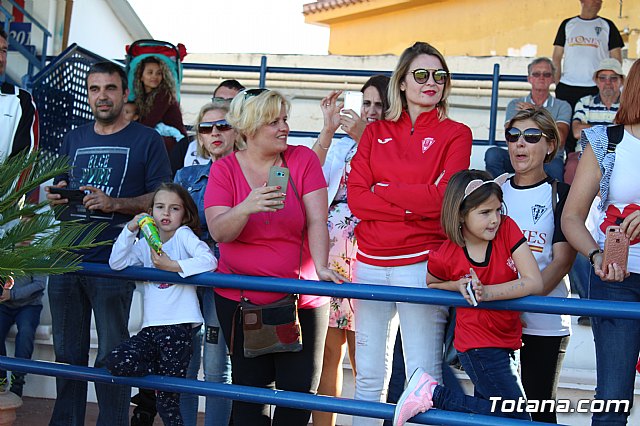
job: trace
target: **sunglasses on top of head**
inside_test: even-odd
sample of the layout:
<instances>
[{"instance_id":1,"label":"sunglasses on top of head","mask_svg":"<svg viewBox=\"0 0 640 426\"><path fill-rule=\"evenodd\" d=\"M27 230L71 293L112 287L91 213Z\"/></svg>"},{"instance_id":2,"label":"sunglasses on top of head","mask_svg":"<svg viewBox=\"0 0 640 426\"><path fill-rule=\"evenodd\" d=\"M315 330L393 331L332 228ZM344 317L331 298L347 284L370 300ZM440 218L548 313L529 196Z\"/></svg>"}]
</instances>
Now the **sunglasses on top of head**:
<instances>
[{"instance_id":1,"label":"sunglasses on top of head","mask_svg":"<svg viewBox=\"0 0 640 426\"><path fill-rule=\"evenodd\" d=\"M254 89L247 89L242 92L245 100L248 98L257 96L265 92L269 91L269 89L261 88L258 88Z\"/></svg>"},{"instance_id":2,"label":"sunglasses on top of head","mask_svg":"<svg viewBox=\"0 0 640 426\"><path fill-rule=\"evenodd\" d=\"M445 84L449 74L446 70L442 69L419 69L421 68L409 71L413 76L414 80L419 84L423 84L427 82L432 75L435 83L441 85Z\"/></svg>"},{"instance_id":3,"label":"sunglasses on top of head","mask_svg":"<svg viewBox=\"0 0 640 426\"><path fill-rule=\"evenodd\" d=\"M201 122L198 126L198 133L206 135L212 133L214 127L221 132L231 130L232 126L224 119L219 120L212 122Z\"/></svg>"},{"instance_id":4,"label":"sunglasses on top of head","mask_svg":"<svg viewBox=\"0 0 640 426\"><path fill-rule=\"evenodd\" d=\"M522 131L519 128L511 127L505 130L505 137L506 141L511 142L517 142L522 135L526 143L534 144L539 142L543 136L547 138L549 137L539 129L535 128L529 128Z\"/></svg>"}]
</instances>

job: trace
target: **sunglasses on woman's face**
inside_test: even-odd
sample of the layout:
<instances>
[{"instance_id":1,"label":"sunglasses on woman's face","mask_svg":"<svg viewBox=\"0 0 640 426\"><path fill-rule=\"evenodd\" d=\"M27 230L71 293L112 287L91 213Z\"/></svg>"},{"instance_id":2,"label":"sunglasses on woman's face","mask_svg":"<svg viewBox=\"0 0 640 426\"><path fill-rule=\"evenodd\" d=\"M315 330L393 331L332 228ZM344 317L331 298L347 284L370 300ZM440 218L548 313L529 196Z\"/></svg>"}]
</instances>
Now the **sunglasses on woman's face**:
<instances>
[{"instance_id":1,"label":"sunglasses on woman's face","mask_svg":"<svg viewBox=\"0 0 640 426\"><path fill-rule=\"evenodd\" d=\"M522 135L526 143L534 144L539 142L543 136L547 138L549 137L539 129L535 128L529 128L522 131L519 128L511 127L505 130L505 139L509 142L517 142Z\"/></svg>"},{"instance_id":2,"label":"sunglasses on woman's face","mask_svg":"<svg viewBox=\"0 0 640 426\"><path fill-rule=\"evenodd\" d=\"M448 77L448 72L443 69L416 69L409 72L413 75L415 81L419 84L423 84L428 81L430 76L433 76L433 79L436 84L443 85Z\"/></svg>"},{"instance_id":3,"label":"sunglasses on woman's face","mask_svg":"<svg viewBox=\"0 0 640 426\"><path fill-rule=\"evenodd\" d=\"M227 131L232 129L232 126L224 119L212 122L201 122L198 127L198 133L200 134L207 135L212 133L214 127L221 132Z\"/></svg>"}]
</instances>

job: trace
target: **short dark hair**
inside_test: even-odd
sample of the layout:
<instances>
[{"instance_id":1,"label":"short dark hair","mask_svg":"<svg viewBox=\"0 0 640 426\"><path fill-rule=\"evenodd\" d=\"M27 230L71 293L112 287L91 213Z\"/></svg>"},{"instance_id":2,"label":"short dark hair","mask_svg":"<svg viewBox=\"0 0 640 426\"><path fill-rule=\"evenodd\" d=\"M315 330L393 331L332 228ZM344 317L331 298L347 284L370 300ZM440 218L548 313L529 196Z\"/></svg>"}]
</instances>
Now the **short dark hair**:
<instances>
[{"instance_id":1,"label":"short dark hair","mask_svg":"<svg viewBox=\"0 0 640 426\"><path fill-rule=\"evenodd\" d=\"M91 74L103 73L101 74L117 74L120 78L122 83L122 87L123 93L128 89L128 80L125 72L123 68L117 64L113 62L107 61L101 61L93 64L90 68L87 74L87 82L88 78Z\"/></svg>"},{"instance_id":2,"label":"short dark hair","mask_svg":"<svg viewBox=\"0 0 640 426\"><path fill-rule=\"evenodd\" d=\"M214 97L219 88L224 87L234 90L238 92L239 92L246 89L245 88L241 83L234 79L229 79L221 82L216 88L213 93Z\"/></svg>"},{"instance_id":3,"label":"short dark hair","mask_svg":"<svg viewBox=\"0 0 640 426\"><path fill-rule=\"evenodd\" d=\"M379 94L382 103L383 113L383 120L387 111L389 107L388 92L388 86L391 78L385 75L379 74L371 77L366 81L361 90L363 93L368 87L372 87L376 88Z\"/></svg>"},{"instance_id":4,"label":"short dark hair","mask_svg":"<svg viewBox=\"0 0 640 426\"><path fill-rule=\"evenodd\" d=\"M1 37L8 41L8 36L4 29L5 28L0 27L0 37Z\"/></svg>"}]
</instances>

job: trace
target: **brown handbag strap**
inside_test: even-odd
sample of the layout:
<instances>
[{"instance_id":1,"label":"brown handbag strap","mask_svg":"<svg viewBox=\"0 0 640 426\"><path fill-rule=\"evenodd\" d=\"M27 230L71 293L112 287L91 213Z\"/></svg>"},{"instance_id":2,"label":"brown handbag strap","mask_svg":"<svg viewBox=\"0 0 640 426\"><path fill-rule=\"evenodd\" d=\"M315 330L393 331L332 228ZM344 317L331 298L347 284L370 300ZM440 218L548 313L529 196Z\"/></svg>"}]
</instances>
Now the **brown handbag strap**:
<instances>
[{"instance_id":1,"label":"brown handbag strap","mask_svg":"<svg viewBox=\"0 0 640 426\"><path fill-rule=\"evenodd\" d=\"M236 321L236 317L240 308L240 304L238 303L234 312L232 319L231 338L230 337L229 347L229 351L228 355L231 356L233 355L234 346L235 338Z\"/></svg>"}]
</instances>

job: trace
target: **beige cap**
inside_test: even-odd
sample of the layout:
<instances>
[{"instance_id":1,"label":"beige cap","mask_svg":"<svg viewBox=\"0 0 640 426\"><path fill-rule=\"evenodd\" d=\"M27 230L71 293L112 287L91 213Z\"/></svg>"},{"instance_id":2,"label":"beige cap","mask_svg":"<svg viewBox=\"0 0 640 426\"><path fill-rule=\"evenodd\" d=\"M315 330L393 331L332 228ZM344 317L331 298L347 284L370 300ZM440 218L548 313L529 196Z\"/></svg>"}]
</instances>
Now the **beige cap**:
<instances>
[{"instance_id":1,"label":"beige cap","mask_svg":"<svg viewBox=\"0 0 640 426\"><path fill-rule=\"evenodd\" d=\"M599 65L595 71L593 75L593 79L595 82L597 75L600 71L607 70L612 71L619 75L619 76L624 77L624 72L623 74L621 63L617 59L613 58L606 58L601 61Z\"/></svg>"}]
</instances>

